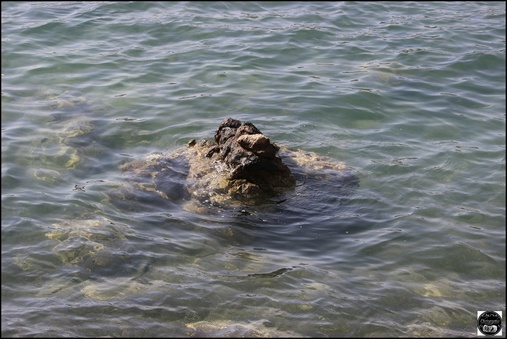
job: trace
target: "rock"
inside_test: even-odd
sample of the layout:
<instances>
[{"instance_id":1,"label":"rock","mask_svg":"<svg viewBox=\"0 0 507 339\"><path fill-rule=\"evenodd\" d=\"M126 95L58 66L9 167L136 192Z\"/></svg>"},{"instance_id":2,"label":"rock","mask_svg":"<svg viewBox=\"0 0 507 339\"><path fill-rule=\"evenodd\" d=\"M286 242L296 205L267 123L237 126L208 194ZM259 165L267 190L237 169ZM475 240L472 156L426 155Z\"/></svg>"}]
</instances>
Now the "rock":
<instances>
[{"instance_id":1,"label":"rock","mask_svg":"<svg viewBox=\"0 0 507 339\"><path fill-rule=\"evenodd\" d=\"M134 188L156 192L163 198L171 201L186 200L185 209L200 213L206 213L211 206L230 206L235 207L259 205L266 203L279 203L294 195L290 202L306 205L310 201L306 202L301 200L320 200L324 197L335 197L347 191L351 187L357 186L358 181L346 164L311 152L290 149L276 145L256 127L251 123L228 118L222 121L215 133L214 140L190 141L187 146L170 153L151 155L144 160L139 160L121 165L120 169L126 173L131 174L129 178ZM126 197L132 194L121 194Z\"/></svg>"},{"instance_id":2,"label":"rock","mask_svg":"<svg viewBox=\"0 0 507 339\"><path fill-rule=\"evenodd\" d=\"M281 330L274 328L266 327L266 323L270 323L267 321L262 319L257 321L243 322L223 321L219 320L213 321L202 321L186 324L188 330L187 337L199 337L203 338L207 337L211 337L252 338L273 338L306 337L291 330Z\"/></svg>"},{"instance_id":3,"label":"rock","mask_svg":"<svg viewBox=\"0 0 507 339\"><path fill-rule=\"evenodd\" d=\"M287 166L282 161L278 154L279 147L274 144L252 124L247 122L245 123L229 118L222 121L215 134L215 140L218 144L218 154L217 158L225 164L230 171L229 180L245 180L250 184L256 185L259 190L267 194L282 191L295 185L295 180ZM213 153L210 157L217 156Z\"/></svg>"}]
</instances>

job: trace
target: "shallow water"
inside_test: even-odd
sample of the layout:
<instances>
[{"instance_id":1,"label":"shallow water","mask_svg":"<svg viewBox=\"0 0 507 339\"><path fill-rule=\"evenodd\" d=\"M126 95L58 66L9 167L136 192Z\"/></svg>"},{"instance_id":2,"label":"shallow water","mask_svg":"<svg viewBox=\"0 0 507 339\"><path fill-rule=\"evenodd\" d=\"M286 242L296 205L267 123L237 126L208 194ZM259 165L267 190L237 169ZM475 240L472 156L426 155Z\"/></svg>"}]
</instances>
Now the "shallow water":
<instances>
[{"instance_id":1,"label":"shallow water","mask_svg":"<svg viewBox=\"0 0 507 339\"><path fill-rule=\"evenodd\" d=\"M254 336L360 337L365 336L476 336L476 311L485 310L505 311L505 2L244 2L2 2L2 337L95 336L133 337ZM191 139L211 138L220 121L228 116L253 123L276 143L317 153L348 164L361 183L346 196L331 200L337 188L324 185L299 185L286 209L281 206L218 209L206 214L194 213L179 202L164 200L152 192L135 192L136 200L122 196L128 180L117 166L157 152L173 152Z\"/></svg>"}]
</instances>

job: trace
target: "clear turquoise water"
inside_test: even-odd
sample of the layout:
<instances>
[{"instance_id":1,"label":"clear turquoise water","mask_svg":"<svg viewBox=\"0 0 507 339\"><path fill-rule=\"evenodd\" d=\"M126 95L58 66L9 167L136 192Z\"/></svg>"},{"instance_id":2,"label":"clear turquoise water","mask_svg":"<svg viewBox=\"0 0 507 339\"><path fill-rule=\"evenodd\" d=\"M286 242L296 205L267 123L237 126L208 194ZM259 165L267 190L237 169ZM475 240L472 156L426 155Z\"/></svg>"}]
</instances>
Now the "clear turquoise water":
<instances>
[{"instance_id":1,"label":"clear turquoise water","mask_svg":"<svg viewBox=\"0 0 507 339\"><path fill-rule=\"evenodd\" d=\"M93 336L131 337L258 336L360 337L365 336L475 336L478 310L505 310L505 2L45 2L2 2L2 337ZM129 201L110 194L126 183L117 166L159 151L173 151L193 138L211 138L220 121L228 116L251 122L277 143L315 152L349 164L361 182L343 204L325 201L331 186L307 193L305 200L288 214L274 209L246 214L230 212L198 215L147 193L140 201Z\"/></svg>"}]
</instances>

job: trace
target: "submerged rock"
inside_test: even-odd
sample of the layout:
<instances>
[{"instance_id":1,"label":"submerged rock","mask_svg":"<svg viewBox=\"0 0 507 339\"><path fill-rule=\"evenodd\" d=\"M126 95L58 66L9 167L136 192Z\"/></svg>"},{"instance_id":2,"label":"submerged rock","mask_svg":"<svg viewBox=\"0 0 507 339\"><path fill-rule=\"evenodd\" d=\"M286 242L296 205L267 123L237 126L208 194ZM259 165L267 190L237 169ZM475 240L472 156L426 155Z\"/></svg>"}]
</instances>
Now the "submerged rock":
<instances>
[{"instance_id":1,"label":"submerged rock","mask_svg":"<svg viewBox=\"0 0 507 339\"><path fill-rule=\"evenodd\" d=\"M187 324L188 331L187 336L192 337L215 337L223 337L242 338L246 337L250 338L274 338L279 337L283 338L292 337L304 337L304 336L289 330L279 330L275 328L269 328L264 324L269 322L265 320L259 320L255 321L245 322L221 321L203 321Z\"/></svg>"},{"instance_id":2,"label":"submerged rock","mask_svg":"<svg viewBox=\"0 0 507 339\"><path fill-rule=\"evenodd\" d=\"M95 216L90 218L81 218L61 221L52 225L50 230L44 234L49 239L56 241L53 251L64 265L76 266L76 277L87 278L91 276L135 276L144 274L147 264L143 257L130 255L132 249L127 240L127 236L129 229L128 225L114 223L105 218Z\"/></svg>"},{"instance_id":3,"label":"submerged rock","mask_svg":"<svg viewBox=\"0 0 507 339\"><path fill-rule=\"evenodd\" d=\"M69 92L57 93L50 90L40 90L36 96L48 104L47 108L51 113L52 121L48 122L46 136L40 140L33 139L28 150L29 174L35 179L48 182L55 182L61 175L60 171L77 169L80 165L87 165L89 161L85 156L91 153L95 154L99 152L100 148L93 140L94 125L91 118L93 111L92 106L85 97L81 96L77 93Z\"/></svg>"}]
</instances>

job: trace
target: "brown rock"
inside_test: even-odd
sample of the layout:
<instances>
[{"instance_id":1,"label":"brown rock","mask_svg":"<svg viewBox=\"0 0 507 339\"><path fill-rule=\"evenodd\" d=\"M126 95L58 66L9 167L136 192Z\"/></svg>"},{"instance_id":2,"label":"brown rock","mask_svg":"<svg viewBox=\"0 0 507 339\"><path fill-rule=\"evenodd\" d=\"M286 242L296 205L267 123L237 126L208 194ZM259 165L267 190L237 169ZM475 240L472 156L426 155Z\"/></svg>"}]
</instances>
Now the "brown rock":
<instances>
[{"instance_id":1,"label":"brown rock","mask_svg":"<svg viewBox=\"0 0 507 339\"><path fill-rule=\"evenodd\" d=\"M155 192L163 198L173 201L186 201L185 209L205 214L211 206L223 207L228 206L253 206L269 202L284 203L288 206L306 206L322 195L330 199L340 199L358 184L358 179L344 163L314 153L301 150L293 150L276 145L253 125L229 118L222 121L216 131L214 140L190 141L187 146L170 153L153 154L144 159L121 165L120 169L133 175L132 188ZM137 196L134 190L123 190L118 196L142 200L147 199L144 194Z\"/></svg>"},{"instance_id":2,"label":"brown rock","mask_svg":"<svg viewBox=\"0 0 507 339\"><path fill-rule=\"evenodd\" d=\"M258 129L252 123L246 122L242 122L229 118L222 121L215 134L215 140L218 144L218 157L231 171L230 180L244 179L248 182L257 185L262 191L269 192L277 192L295 185L295 181L289 169L282 161L278 154L279 147L274 144Z\"/></svg>"}]
</instances>

